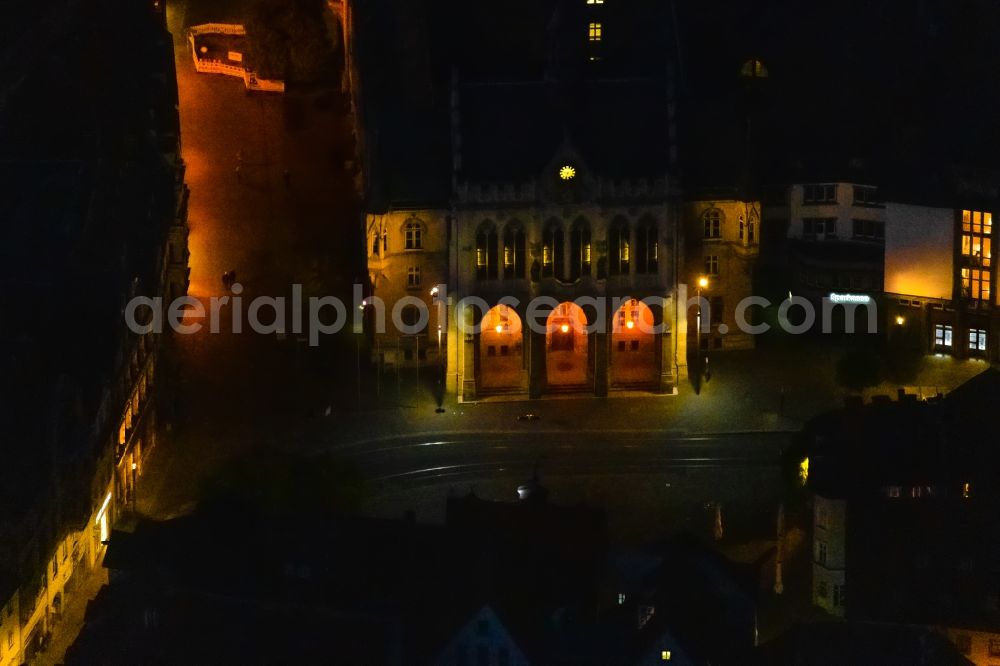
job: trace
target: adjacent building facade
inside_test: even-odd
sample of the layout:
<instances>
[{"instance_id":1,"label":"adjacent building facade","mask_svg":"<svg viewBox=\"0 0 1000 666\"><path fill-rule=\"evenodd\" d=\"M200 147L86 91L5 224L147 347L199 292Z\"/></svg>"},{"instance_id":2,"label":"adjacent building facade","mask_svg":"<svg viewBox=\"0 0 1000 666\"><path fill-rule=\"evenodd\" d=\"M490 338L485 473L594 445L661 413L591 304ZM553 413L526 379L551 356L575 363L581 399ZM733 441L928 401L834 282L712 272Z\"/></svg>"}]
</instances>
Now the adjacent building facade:
<instances>
[{"instance_id":1,"label":"adjacent building facade","mask_svg":"<svg viewBox=\"0 0 1000 666\"><path fill-rule=\"evenodd\" d=\"M990 410L995 407L1000 387L997 370L987 370L938 400L918 401L915 396L901 395L899 401L877 400L867 405L855 404L809 429L809 486L812 493L812 603L832 615L852 622L924 628L946 636L972 663L990 666L1000 654L1000 587L996 554L1000 545L994 529L996 506L996 451L991 434L995 428Z\"/></svg>"},{"instance_id":2,"label":"adjacent building facade","mask_svg":"<svg viewBox=\"0 0 1000 666\"><path fill-rule=\"evenodd\" d=\"M796 183L771 189L764 212L767 224L785 228L785 246L782 253L789 286L793 293L817 301L834 293L877 295L883 290L883 257L886 228L886 212L877 187L869 184L852 182L812 182Z\"/></svg>"},{"instance_id":3,"label":"adjacent building facade","mask_svg":"<svg viewBox=\"0 0 1000 666\"><path fill-rule=\"evenodd\" d=\"M701 335L694 335L698 325L697 309L692 309L689 324L691 347L697 346L701 352L754 348L754 339L741 322L751 323L753 311L740 308L745 299L753 295L754 268L759 251L761 214L761 203L756 200L741 200L732 192L719 193L716 198L692 193L684 203L684 229L686 263L685 282L696 289L701 282L706 285L688 296L701 295L708 307L703 314Z\"/></svg>"},{"instance_id":4,"label":"adjacent building facade","mask_svg":"<svg viewBox=\"0 0 1000 666\"><path fill-rule=\"evenodd\" d=\"M161 4L112 3L100 8L74 9L30 74L0 96L4 181L8 186L0 222L6 240L0 275L3 309L26 314L6 324L2 339L9 352L2 363L0 437L7 444L0 483L0 665L29 663L61 616L86 570L100 564L113 526L135 510L137 476L170 416L172 379L168 336L138 335L128 330L123 315L127 301L136 296L175 298L186 293L188 284L187 197L180 143L172 43ZM131 56L109 67L92 45L114 39ZM108 77L87 78L93 71L107 71Z\"/></svg>"},{"instance_id":5,"label":"adjacent building facade","mask_svg":"<svg viewBox=\"0 0 1000 666\"><path fill-rule=\"evenodd\" d=\"M1000 320L997 313L996 270L992 263L993 213L990 206L959 208L889 204L886 246L886 268L885 307L888 325L915 329L924 352L949 354L962 358L980 358L991 361L1000 360Z\"/></svg>"}]
</instances>

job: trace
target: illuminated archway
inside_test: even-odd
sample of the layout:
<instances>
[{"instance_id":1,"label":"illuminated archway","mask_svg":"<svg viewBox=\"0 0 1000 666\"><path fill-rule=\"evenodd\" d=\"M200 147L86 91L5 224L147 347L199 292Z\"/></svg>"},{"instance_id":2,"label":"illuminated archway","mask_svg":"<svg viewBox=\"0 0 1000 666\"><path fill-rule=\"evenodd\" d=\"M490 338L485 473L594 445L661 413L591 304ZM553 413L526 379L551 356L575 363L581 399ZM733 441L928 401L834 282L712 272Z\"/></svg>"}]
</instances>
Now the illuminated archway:
<instances>
[{"instance_id":1,"label":"illuminated archway","mask_svg":"<svg viewBox=\"0 0 1000 666\"><path fill-rule=\"evenodd\" d=\"M612 321L611 342L611 384L616 385L633 385L654 383L657 379L658 373L656 335L652 332L655 319L652 310L644 303L636 299L631 299L624 302L615 314Z\"/></svg>"},{"instance_id":2,"label":"illuminated archway","mask_svg":"<svg viewBox=\"0 0 1000 666\"><path fill-rule=\"evenodd\" d=\"M586 316L581 307L571 302L562 302L554 309L547 319L546 336L546 363L547 383L551 386L582 386L588 382L588 371L589 345L586 331L587 321Z\"/></svg>"},{"instance_id":3,"label":"illuminated archway","mask_svg":"<svg viewBox=\"0 0 1000 666\"><path fill-rule=\"evenodd\" d=\"M513 309L505 305L497 305L487 312L483 319L480 337L480 386L483 390L514 389L521 388L525 374L524 369L523 340L521 319Z\"/></svg>"}]
</instances>

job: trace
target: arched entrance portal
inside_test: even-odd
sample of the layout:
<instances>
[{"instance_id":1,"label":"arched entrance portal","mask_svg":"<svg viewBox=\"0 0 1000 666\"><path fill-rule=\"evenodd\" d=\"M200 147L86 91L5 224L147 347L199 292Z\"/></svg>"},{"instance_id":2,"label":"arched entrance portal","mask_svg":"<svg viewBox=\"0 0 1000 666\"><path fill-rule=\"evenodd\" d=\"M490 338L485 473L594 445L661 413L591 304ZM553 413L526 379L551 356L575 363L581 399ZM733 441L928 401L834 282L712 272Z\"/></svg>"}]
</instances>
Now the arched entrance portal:
<instances>
[{"instance_id":1,"label":"arched entrance portal","mask_svg":"<svg viewBox=\"0 0 1000 666\"><path fill-rule=\"evenodd\" d=\"M586 332L587 320L582 308L572 302L563 302L548 316L546 334L546 364L547 382L549 386L562 387L585 386L588 381L589 354L588 337Z\"/></svg>"},{"instance_id":2,"label":"arched entrance portal","mask_svg":"<svg viewBox=\"0 0 1000 666\"><path fill-rule=\"evenodd\" d=\"M656 335L653 333L654 317L652 310L644 303L636 299L630 299L619 308L612 321L611 383L618 386L649 385L656 382L659 371L657 361Z\"/></svg>"},{"instance_id":3,"label":"arched entrance portal","mask_svg":"<svg viewBox=\"0 0 1000 666\"><path fill-rule=\"evenodd\" d=\"M521 320L514 310L505 305L497 305L487 312L483 319L480 337L480 387L486 391L492 391L523 388L525 375L524 368L523 341Z\"/></svg>"}]
</instances>

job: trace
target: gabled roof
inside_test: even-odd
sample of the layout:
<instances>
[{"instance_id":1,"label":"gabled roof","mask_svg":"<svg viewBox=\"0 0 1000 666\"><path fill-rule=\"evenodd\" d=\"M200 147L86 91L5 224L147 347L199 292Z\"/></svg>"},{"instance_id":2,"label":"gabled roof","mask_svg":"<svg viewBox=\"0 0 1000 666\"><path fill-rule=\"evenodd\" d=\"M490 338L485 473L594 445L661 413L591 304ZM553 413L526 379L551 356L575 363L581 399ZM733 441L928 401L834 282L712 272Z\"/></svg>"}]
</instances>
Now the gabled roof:
<instances>
[{"instance_id":1,"label":"gabled roof","mask_svg":"<svg viewBox=\"0 0 1000 666\"><path fill-rule=\"evenodd\" d=\"M595 175L607 177L662 178L669 169L669 136L667 84L664 78L583 81L565 86L545 81L469 83L462 86L459 103L462 169L458 177L475 182L518 183L541 178L543 169L568 140Z\"/></svg>"}]
</instances>

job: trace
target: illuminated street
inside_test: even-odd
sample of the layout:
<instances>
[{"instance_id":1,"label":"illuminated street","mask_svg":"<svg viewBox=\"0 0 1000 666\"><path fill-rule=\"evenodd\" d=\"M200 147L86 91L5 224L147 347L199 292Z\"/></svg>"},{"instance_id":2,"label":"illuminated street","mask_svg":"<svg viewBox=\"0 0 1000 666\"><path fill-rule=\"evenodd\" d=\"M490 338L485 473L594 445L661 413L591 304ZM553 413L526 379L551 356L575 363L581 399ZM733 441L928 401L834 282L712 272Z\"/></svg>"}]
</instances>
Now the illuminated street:
<instances>
[{"instance_id":1,"label":"illuminated street","mask_svg":"<svg viewBox=\"0 0 1000 666\"><path fill-rule=\"evenodd\" d=\"M349 285L361 272L356 259L356 207L351 175L343 167L351 152L342 97L328 90L286 96L246 93L240 80L195 73L184 33L185 2L168 6L168 20L174 39L187 184L191 187L190 209L191 295L202 300L223 294L222 273L233 270L247 300L257 295L287 295L295 282L319 293L349 294ZM330 375L339 355L334 345L314 351L296 343L294 336L233 335L227 326L214 336L206 328L196 335L178 336L178 356L183 386L176 403L177 423L169 445L158 449L144 467L138 501L142 512L177 511L176 497L182 506L196 499L199 479L230 457L283 448L281 432L332 401L342 388Z\"/></svg>"}]
</instances>

